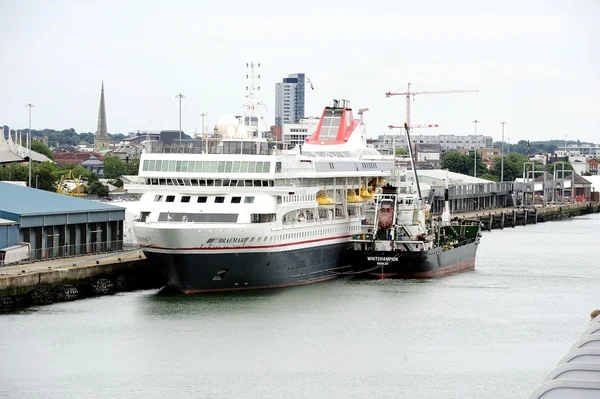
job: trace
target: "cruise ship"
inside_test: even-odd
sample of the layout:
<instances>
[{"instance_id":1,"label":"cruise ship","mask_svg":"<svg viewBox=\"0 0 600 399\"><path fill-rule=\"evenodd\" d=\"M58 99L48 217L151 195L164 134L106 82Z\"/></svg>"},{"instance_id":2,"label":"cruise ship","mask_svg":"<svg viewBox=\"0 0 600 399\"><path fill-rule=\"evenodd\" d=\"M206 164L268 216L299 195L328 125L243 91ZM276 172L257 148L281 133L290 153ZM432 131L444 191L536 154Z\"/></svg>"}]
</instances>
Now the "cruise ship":
<instances>
[{"instance_id":1,"label":"cruise ship","mask_svg":"<svg viewBox=\"0 0 600 399\"><path fill-rule=\"evenodd\" d=\"M324 109L316 130L302 145L290 150L280 149L277 144L253 132L252 110L258 106L255 95L249 95L240 123L227 123L217 126L223 138L214 142L207 141L199 148L150 147L142 154L136 191L143 191L139 207L139 218L133 221L133 232L146 257L165 271L168 286L187 294L283 287L314 283L335 278L351 267L348 257L352 235L360 232L366 203L371 202L376 190L392 175L393 159L366 146L365 127L361 119L355 118L349 103L344 100L335 101Z\"/></svg>"}]
</instances>

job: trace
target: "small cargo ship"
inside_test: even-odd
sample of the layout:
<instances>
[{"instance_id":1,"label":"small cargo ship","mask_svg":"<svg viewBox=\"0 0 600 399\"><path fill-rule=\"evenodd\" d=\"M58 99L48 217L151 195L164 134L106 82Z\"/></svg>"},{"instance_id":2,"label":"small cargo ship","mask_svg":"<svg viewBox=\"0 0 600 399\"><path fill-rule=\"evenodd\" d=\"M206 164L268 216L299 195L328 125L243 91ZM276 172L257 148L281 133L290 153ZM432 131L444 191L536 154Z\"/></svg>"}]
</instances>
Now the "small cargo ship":
<instances>
[{"instance_id":1,"label":"small cargo ship","mask_svg":"<svg viewBox=\"0 0 600 399\"><path fill-rule=\"evenodd\" d=\"M402 187L386 184L374 197L374 201L370 209L365 209L362 234L353 234L351 254L353 274L360 278L432 278L461 272L474 270L476 254L481 235L481 222L474 220L451 219L448 200L448 176L445 185L445 206L441 218L432 218L427 204L423 201L417 175L414 166L414 157L410 148L412 167L417 192L412 191L410 185ZM411 142L408 126L405 125L408 142Z\"/></svg>"}]
</instances>

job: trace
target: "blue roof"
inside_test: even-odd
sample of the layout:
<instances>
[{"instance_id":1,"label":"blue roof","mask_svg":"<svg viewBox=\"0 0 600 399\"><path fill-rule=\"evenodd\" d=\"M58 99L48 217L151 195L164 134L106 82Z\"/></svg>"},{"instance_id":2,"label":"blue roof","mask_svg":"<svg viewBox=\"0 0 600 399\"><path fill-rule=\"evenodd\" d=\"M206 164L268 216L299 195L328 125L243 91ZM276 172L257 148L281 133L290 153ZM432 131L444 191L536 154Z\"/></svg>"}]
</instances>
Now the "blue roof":
<instances>
[{"instance_id":1,"label":"blue roof","mask_svg":"<svg viewBox=\"0 0 600 399\"><path fill-rule=\"evenodd\" d=\"M123 211L122 207L112 205L51 192L42 190L25 187L9 183L0 182L0 211L8 212L19 215L32 215L66 213L92 212L99 211Z\"/></svg>"}]
</instances>

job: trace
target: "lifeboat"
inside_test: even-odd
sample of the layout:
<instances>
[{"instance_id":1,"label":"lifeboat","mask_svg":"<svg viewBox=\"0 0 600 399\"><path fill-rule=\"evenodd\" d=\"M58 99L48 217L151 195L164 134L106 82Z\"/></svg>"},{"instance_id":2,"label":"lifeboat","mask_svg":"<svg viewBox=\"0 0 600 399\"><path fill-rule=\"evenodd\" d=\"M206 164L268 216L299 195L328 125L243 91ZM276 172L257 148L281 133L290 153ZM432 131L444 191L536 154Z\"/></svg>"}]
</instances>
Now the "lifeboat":
<instances>
[{"instance_id":1,"label":"lifeboat","mask_svg":"<svg viewBox=\"0 0 600 399\"><path fill-rule=\"evenodd\" d=\"M374 191L370 191L365 188L362 188L361 191L361 197L366 200L372 200L374 197Z\"/></svg>"},{"instance_id":2,"label":"lifeboat","mask_svg":"<svg viewBox=\"0 0 600 399\"><path fill-rule=\"evenodd\" d=\"M318 194L316 198L319 206L324 206L329 207L335 205L335 202L333 198L329 196L325 190L321 190Z\"/></svg>"},{"instance_id":3,"label":"lifeboat","mask_svg":"<svg viewBox=\"0 0 600 399\"><path fill-rule=\"evenodd\" d=\"M347 205L350 206L358 206L362 204L363 203L363 199L361 196L357 195L355 191L353 190L352 190L348 193L347 198Z\"/></svg>"}]
</instances>

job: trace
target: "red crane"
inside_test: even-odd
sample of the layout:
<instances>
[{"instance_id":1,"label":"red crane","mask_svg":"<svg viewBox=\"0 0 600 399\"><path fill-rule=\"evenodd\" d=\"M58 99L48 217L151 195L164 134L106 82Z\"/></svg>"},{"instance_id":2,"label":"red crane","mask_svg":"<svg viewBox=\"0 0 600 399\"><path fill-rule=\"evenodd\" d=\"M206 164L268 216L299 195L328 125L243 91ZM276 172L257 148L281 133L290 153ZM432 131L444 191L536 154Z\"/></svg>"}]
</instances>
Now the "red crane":
<instances>
[{"instance_id":1,"label":"red crane","mask_svg":"<svg viewBox=\"0 0 600 399\"><path fill-rule=\"evenodd\" d=\"M411 92L410 87L411 89L411 83L408 83L408 87L406 92L387 92L385 97L389 97L399 95L406 95L406 120L409 126L413 127L410 124L410 104L411 96L415 97L414 96L418 94L444 94L459 93L463 93L478 92L478 90L449 90L435 91L431 91Z\"/></svg>"}]
</instances>

